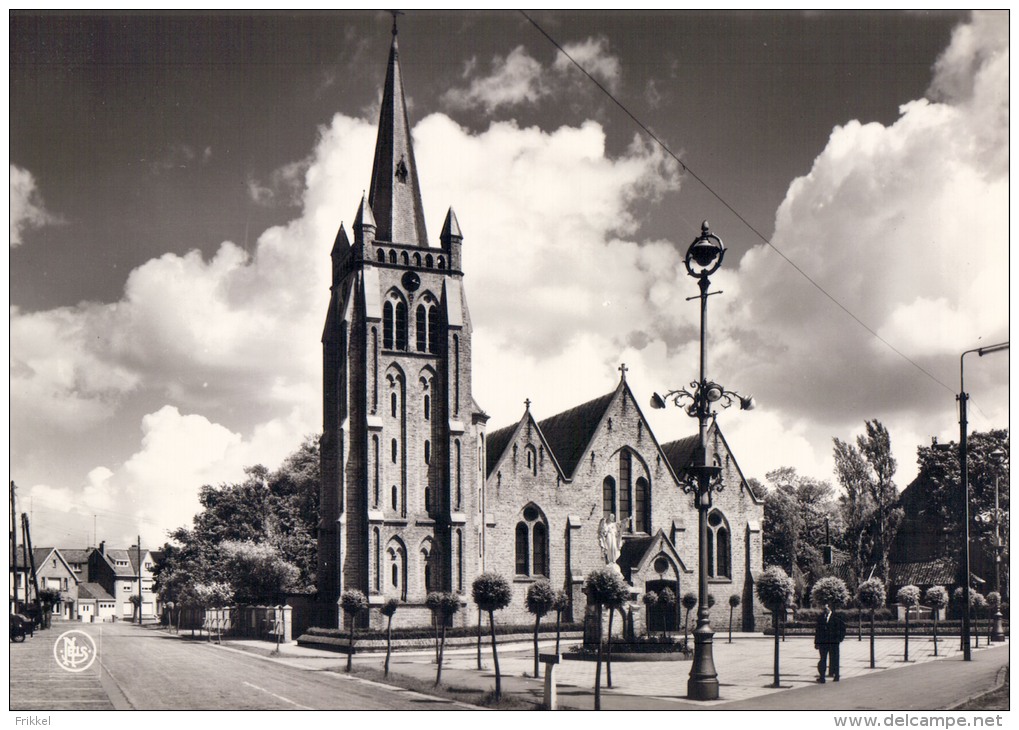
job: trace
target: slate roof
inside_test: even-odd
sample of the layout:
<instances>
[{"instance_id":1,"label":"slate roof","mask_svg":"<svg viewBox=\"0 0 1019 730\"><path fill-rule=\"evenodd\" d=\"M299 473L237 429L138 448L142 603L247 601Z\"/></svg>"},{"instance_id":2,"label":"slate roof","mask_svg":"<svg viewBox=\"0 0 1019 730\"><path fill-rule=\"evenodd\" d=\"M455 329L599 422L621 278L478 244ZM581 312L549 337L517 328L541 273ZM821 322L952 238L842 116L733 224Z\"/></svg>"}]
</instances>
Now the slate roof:
<instances>
[{"instance_id":1,"label":"slate roof","mask_svg":"<svg viewBox=\"0 0 1019 730\"><path fill-rule=\"evenodd\" d=\"M955 561L949 558L941 558L933 560L919 562L899 563L890 563L890 583L899 586L911 585L922 586L942 585L949 586L956 583L957 573Z\"/></svg>"},{"instance_id":2,"label":"slate roof","mask_svg":"<svg viewBox=\"0 0 1019 730\"><path fill-rule=\"evenodd\" d=\"M87 583L82 583L78 585L78 596L79 600L84 599L94 599L106 601L113 601L116 599L108 593L100 584L89 582Z\"/></svg>"},{"instance_id":3,"label":"slate roof","mask_svg":"<svg viewBox=\"0 0 1019 730\"><path fill-rule=\"evenodd\" d=\"M106 548L106 555L107 560L118 577L135 577L138 573L136 565L134 550ZM127 561L128 565L117 565L117 561Z\"/></svg>"},{"instance_id":4,"label":"slate roof","mask_svg":"<svg viewBox=\"0 0 1019 730\"><path fill-rule=\"evenodd\" d=\"M68 564L84 564L88 562L92 548L81 549L71 548L59 548L58 550Z\"/></svg>"},{"instance_id":5,"label":"slate roof","mask_svg":"<svg viewBox=\"0 0 1019 730\"><path fill-rule=\"evenodd\" d=\"M31 552L34 563L37 570L41 569L49 556L55 549L51 547L44 547L42 548L33 548ZM20 569L30 568L31 566L26 564L23 550L19 544L16 555L16 566Z\"/></svg>"},{"instance_id":6,"label":"slate roof","mask_svg":"<svg viewBox=\"0 0 1019 730\"><path fill-rule=\"evenodd\" d=\"M698 443L699 437L699 433L694 435L662 445L662 449L668 461L674 472L679 476L691 462L693 457L693 453Z\"/></svg>"},{"instance_id":7,"label":"slate roof","mask_svg":"<svg viewBox=\"0 0 1019 730\"><path fill-rule=\"evenodd\" d=\"M519 424L515 423L511 425L488 434L486 445L486 476L490 476L498 460L507 447Z\"/></svg>"},{"instance_id":8,"label":"slate roof","mask_svg":"<svg viewBox=\"0 0 1019 730\"><path fill-rule=\"evenodd\" d=\"M572 476L581 457L609 405L616 394L616 389L609 393L539 422L538 426L564 473L568 478Z\"/></svg>"}]
</instances>

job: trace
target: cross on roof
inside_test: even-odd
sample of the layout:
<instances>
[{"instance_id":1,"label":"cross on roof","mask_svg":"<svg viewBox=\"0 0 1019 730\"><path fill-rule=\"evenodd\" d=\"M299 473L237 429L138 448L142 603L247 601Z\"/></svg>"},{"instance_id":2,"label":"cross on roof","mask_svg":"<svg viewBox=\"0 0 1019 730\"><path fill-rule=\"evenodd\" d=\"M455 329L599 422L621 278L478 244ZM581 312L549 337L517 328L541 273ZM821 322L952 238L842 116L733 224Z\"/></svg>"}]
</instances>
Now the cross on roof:
<instances>
[{"instance_id":1,"label":"cross on roof","mask_svg":"<svg viewBox=\"0 0 1019 730\"><path fill-rule=\"evenodd\" d=\"M626 371L627 373L628 369L624 362L618 369L621 373L621 377L624 381L626 377Z\"/></svg>"},{"instance_id":2,"label":"cross on roof","mask_svg":"<svg viewBox=\"0 0 1019 730\"><path fill-rule=\"evenodd\" d=\"M531 401L528 397L526 400L525 398L525 407L528 411L531 403Z\"/></svg>"},{"instance_id":3,"label":"cross on roof","mask_svg":"<svg viewBox=\"0 0 1019 730\"><path fill-rule=\"evenodd\" d=\"M396 10L390 10L388 11L393 17L392 35L397 36L397 16L406 14L402 11Z\"/></svg>"}]
</instances>

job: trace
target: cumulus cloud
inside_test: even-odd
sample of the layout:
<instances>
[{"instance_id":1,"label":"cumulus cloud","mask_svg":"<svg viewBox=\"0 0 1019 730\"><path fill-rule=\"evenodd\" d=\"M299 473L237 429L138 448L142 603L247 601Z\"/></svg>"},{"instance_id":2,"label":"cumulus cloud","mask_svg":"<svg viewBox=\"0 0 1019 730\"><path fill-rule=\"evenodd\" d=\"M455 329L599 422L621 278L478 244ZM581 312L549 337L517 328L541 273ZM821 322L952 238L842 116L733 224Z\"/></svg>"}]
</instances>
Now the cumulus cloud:
<instances>
[{"instance_id":1,"label":"cumulus cloud","mask_svg":"<svg viewBox=\"0 0 1019 730\"><path fill-rule=\"evenodd\" d=\"M567 89L581 81L581 74L574 64L558 50L551 64L547 67L530 55L523 46L518 46L504 57L498 55L492 59L487 75L482 75L477 60L473 59L465 65L463 76L468 82L465 87L449 89L443 96L443 101L453 109L483 108L489 114L502 107L510 107L523 104L534 104L547 97L559 99ZM607 38L599 37L565 45L564 50L610 90L615 91L621 80L621 65L617 57L610 52Z\"/></svg>"},{"instance_id":2,"label":"cumulus cloud","mask_svg":"<svg viewBox=\"0 0 1019 730\"><path fill-rule=\"evenodd\" d=\"M955 384L959 352L974 346L1008 337L1008 127L1008 37L1000 32L1001 20L977 15L972 23L959 28L938 63L931 87L941 101L918 100L902 105L899 120L888 126L851 121L835 129L809 174L793 182L778 212L773 243L875 332L944 383ZM917 420L929 418L928 435L939 432L938 420L946 421L946 391L827 301L775 253L762 246L747 253L740 265L741 300L729 301L728 334L736 342L764 339L752 358L731 361L740 381L775 400L792 420L810 417L817 423L844 429L873 416L898 425L901 434L918 432ZM1002 384L988 400L997 423L1007 422L1007 392ZM900 465L909 471L916 442L902 437ZM782 444L766 437L777 452Z\"/></svg>"},{"instance_id":3,"label":"cumulus cloud","mask_svg":"<svg viewBox=\"0 0 1019 730\"><path fill-rule=\"evenodd\" d=\"M530 55L523 46L518 46L505 57L494 57L491 62L492 72L488 77L472 78L466 88L448 90L443 96L445 102L455 108L468 108L480 106L490 113L501 106L508 106L523 103L533 103L547 93L542 81L542 65ZM465 70L465 77L470 76L477 64L471 62Z\"/></svg>"},{"instance_id":4,"label":"cumulus cloud","mask_svg":"<svg viewBox=\"0 0 1019 730\"><path fill-rule=\"evenodd\" d=\"M10 173L10 249L23 244L23 234L29 230L51 224L59 223L62 219L47 211L32 173L11 163Z\"/></svg>"}]
</instances>

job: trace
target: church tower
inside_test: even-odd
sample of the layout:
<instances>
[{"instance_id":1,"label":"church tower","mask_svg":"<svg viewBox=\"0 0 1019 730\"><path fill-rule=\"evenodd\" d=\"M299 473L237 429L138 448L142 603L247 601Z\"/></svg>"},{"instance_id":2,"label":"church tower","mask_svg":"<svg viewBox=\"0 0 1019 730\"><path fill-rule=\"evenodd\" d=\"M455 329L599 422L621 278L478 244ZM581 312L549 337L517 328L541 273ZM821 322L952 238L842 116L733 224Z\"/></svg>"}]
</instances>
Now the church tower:
<instances>
[{"instance_id":1,"label":"church tower","mask_svg":"<svg viewBox=\"0 0 1019 730\"><path fill-rule=\"evenodd\" d=\"M373 608L394 597L408 604L396 616L398 623L425 623L429 617L423 601L429 591L469 592L472 580L484 567L484 441L486 416L471 397L471 324L462 282L461 258L462 232L451 207L440 232L440 247L429 246L405 100L394 21L369 194L361 200L352 227L352 241L341 223L333 248L331 296L323 336L323 415L318 572L319 599L334 606L343 590L355 588L365 592Z\"/></svg>"}]
</instances>

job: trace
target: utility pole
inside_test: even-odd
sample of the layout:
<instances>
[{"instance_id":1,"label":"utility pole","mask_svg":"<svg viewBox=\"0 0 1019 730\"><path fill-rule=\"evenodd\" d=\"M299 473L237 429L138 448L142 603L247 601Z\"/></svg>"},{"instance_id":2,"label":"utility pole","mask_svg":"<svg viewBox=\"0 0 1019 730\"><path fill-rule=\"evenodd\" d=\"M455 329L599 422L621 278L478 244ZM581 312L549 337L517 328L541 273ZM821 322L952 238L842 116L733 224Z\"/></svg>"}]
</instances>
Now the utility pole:
<instances>
[{"instance_id":1,"label":"utility pole","mask_svg":"<svg viewBox=\"0 0 1019 730\"><path fill-rule=\"evenodd\" d=\"M13 574L13 612L19 612L19 597L17 559L17 525L15 495L15 483L11 479L10 484L10 560L11 570Z\"/></svg>"},{"instance_id":2,"label":"utility pole","mask_svg":"<svg viewBox=\"0 0 1019 730\"><path fill-rule=\"evenodd\" d=\"M138 621L139 625L142 625L142 574L141 549L141 545L140 534L137 537L137 546L138 582Z\"/></svg>"},{"instance_id":3,"label":"utility pole","mask_svg":"<svg viewBox=\"0 0 1019 730\"><path fill-rule=\"evenodd\" d=\"M26 566L30 566L33 585L35 593L35 602L41 606L39 596L40 592L37 573L31 541L28 517L25 513L21 514L24 539L23 546L27 553ZM26 589L26 597L27 595L27 587ZM40 619L42 617L40 611Z\"/></svg>"}]
</instances>

